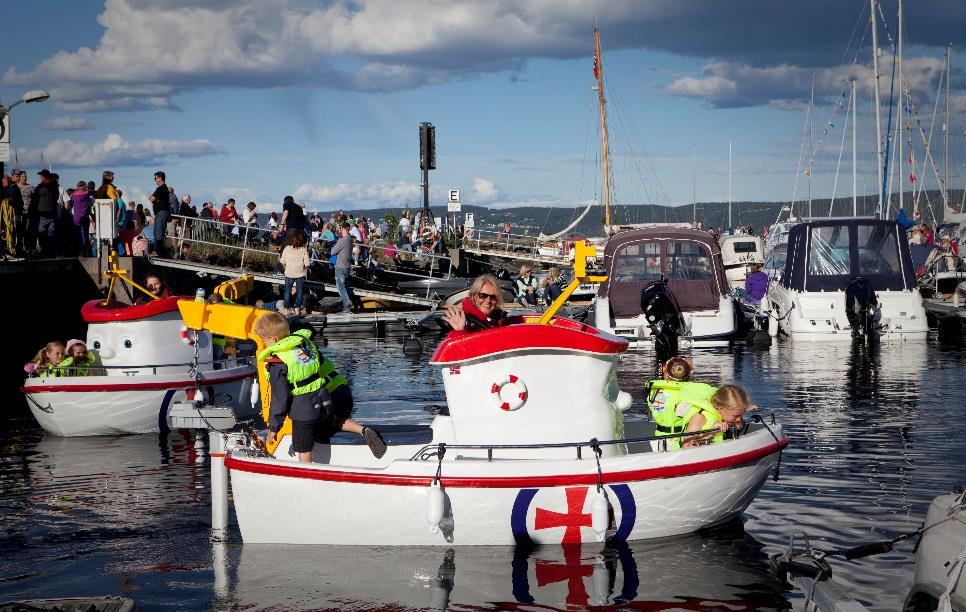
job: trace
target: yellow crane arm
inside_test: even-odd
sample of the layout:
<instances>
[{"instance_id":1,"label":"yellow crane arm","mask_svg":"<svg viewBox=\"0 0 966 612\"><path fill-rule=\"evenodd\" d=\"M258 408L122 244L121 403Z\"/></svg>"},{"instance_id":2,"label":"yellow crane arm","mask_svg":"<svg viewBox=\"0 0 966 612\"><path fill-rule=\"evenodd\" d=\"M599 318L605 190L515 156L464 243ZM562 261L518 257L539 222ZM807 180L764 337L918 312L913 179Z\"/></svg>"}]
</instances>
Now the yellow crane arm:
<instances>
[{"instance_id":1,"label":"yellow crane arm","mask_svg":"<svg viewBox=\"0 0 966 612\"><path fill-rule=\"evenodd\" d=\"M182 318L188 328L199 330L206 330L214 334L239 339L254 340L258 355L265 347L260 337L253 333L255 322L269 311L249 306L219 303L215 304L192 300L179 300L178 305ZM256 364L263 418L267 424L270 410L271 392L268 382L266 367ZM276 444L267 450L273 452L278 440L286 433L290 433L291 423L290 419L286 419L285 424L276 437Z\"/></svg>"}]
</instances>

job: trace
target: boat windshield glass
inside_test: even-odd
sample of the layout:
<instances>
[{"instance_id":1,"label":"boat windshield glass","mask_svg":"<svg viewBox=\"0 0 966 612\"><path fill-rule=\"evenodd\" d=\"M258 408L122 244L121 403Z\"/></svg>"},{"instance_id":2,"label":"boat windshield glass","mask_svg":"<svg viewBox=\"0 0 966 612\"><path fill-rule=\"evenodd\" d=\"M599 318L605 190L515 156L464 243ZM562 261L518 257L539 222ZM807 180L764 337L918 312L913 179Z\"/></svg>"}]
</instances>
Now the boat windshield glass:
<instances>
[{"instance_id":1,"label":"boat windshield glass","mask_svg":"<svg viewBox=\"0 0 966 612\"><path fill-rule=\"evenodd\" d=\"M857 238L859 262L859 274L867 275L874 274L895 274L901 272L897 239L895 233L895 229L891 226L867 226L859 225L857 229Z\"/></svg>"},{"instance_id":2,"label":"boat windshield glass","mask_svg":"<svg viewBox=\"0 0 966 612\"><path fill-rule=\"evenodd\" d=\"M757 252L757 243L754 241L732 241L733 247L735 253L753 253Z\"/></svg>"},{"instance_id":3,"label":"boat windshield glass","mask_svg":"<svg viewBox=\"0 0 966 612\"><path fill-rule=\"evenodd\" d=\"M616 253L614 269L611 275L614 281L625 282L653 281L661 279L661 242L652 241L627 244Z\"/></svg>"},{"instance_id":4,"label":"boat windshield glass","mask_svg":"<svg viewBox=\"0 0 966 612\"><path fill-rule=\"evenodd\" d=\"M808 257L808 275L813 276L850 275L849 238L849 226L839 226L815 227L811 228L809 252Z\"/></svg>"},{"instance_id":5,"label":"boat windshield glass","mask_svg":"<svg viewBox=\"0 0 966 612\"><path fill-rule=\"evenodd\" d=\"M710 253L706 246L696 242L685 241L668 242L668 260L666 265L668 280L705 280L714 278Z\"/></svg>"}]
</instances>

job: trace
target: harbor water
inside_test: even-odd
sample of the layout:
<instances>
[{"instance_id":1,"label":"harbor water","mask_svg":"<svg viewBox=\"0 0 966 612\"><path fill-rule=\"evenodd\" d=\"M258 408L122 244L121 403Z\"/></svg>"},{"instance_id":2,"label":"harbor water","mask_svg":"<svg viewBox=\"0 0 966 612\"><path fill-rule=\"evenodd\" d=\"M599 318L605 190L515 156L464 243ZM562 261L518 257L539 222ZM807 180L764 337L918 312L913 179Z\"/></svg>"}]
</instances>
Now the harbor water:
<instances>
[{"instance_id":1,"label":"harbor water","mask_svg":"<svg viewBox=\"0 0 966 612\"><path fill-rule=\"evenodd\" d=\"M604 609L771 610L800 609L804 596L787 590L769 576L768 557L783 550L793 529L806 531L815 546L832 550L887 539L919 528L931 499L966 483L966 419L962 419L966 359L959 346L945 346L932 337L926 342L886 343L868 350L843 344L782 343L763 351L739 347L689 350L698 379L715 384L736 383L746 388L761 411L774 411L792 440L781 460L780 480L768 482L740 520L708 533L621 546L547 547L524 551L507 547L443 548L259 546L242 544L233 522L230 542L210 544L209 474L202 447L181 434L66 439L45 435L34 422L19 393L6 398L0 444L0 600L111 594L134 598L139 610L274 610L335 609L571 610L604 605ZM359 420L366 423L427 423L445 402L441 374L427 363L436 339L429 338L421 356L404 355L401 340L349 339L326 342L322 348L352 380ZM833 561L834 578L857 600L874 610L899 610L912 582L914 539L898 544L893 552L849 562ZM628 353L620 359L619 385L634 396L632 415L643 418L642 382L656 369L650 353Z\"/></svg>"}]
</instances>

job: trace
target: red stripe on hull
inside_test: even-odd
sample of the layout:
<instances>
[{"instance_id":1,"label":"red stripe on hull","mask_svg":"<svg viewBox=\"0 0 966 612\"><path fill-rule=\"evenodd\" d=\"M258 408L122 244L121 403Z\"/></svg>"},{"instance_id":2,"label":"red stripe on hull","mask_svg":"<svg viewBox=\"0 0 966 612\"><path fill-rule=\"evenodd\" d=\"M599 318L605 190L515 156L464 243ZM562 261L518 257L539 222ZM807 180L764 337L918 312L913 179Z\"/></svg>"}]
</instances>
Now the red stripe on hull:
<instances>
[{"instance_id":1,"label":"red stripe on hull","mask_svg":"<svg viewBox=\"0 0 966 612\"><path fill-rule=\"evenodd\" d=\"M289 464L268 464L251 462L235 458L229 452L224 464L231 470L270 475L333 482L397 486L430 486L434 477L379 474L312 469ZM658 467L603 474L603 483L621 483L696 475L703 473L733 468L764 458L787 446L789 439L785 436L780 443L773 443L768 446L731 456L683 465ZM597 484L597 473L584 474L507 477L441 477L442 487L465 488L535 488L587 484Z\"/></svg>"},{"instance_id":2,"label":"red stripe on hull","mask_svg":"<svg viewBox=\"0 0 966 612\"><path fill-rule=\"evenodd\" d=\"M196 381L190 380L167 382L153 382L109 384L95 386L90 384L86 385L75 384L23 386L20 390L26 394L45 392L92 392L115 391L133 391L174 389L190 387L194 387ZM255 370L218 378L205 378L200 381L202 385L214 385L235 381L254 376Z\"/></svg>"}]
</instances>

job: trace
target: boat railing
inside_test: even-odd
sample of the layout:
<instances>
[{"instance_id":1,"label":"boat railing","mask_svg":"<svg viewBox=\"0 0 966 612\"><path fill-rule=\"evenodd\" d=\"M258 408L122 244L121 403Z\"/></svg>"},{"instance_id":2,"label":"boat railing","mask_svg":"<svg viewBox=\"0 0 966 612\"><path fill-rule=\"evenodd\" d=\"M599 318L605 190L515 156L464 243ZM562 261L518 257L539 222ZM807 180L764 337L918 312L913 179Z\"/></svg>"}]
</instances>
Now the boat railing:
<instances>
[{"instance_id":1,"label":"boat railing","mask_svg":"<svg viewBox=\"0 0 966 612\"><path fill-rule=\"evenodd\" d=\"M463 247L472 249L517 254L523 253L535 256L539 255L539 248L552 248L557 246L557 242L553 242L553 247L541 246L541 242L538 237L514 234L491 230L474 230L470 236L464 236L462 240Z\"/></svg>"},{"instance_id":2,"label":"boat railing","mask_svg":"<svg viewBox=\"0 0 966 612\"><path fill-rule=\"evenodd\" d=\"M147 375L145 374L157 375L159 369L184 368L186 372L196 365L200 367L211 366L210 368L204 368L204 372L209 372L227 369L234 367L252 365L251 356L242 358L229 358L208 361L173 363L164 364L122 365L103 365L54 367L43 371L28 374L27 378L41 378L76 377L106 375L108 371L122 372L126 376ZM50 374L51 370L58 374Z\"/></svg>"},{"instance_id":3,"label":"boat railing","mask_svg":"<svg viewBox=\"0 0 966 612\"><path fill-rule=\"evenodd\" d=\"M577 460L583 459L583 449L589 448L596 454L599 447L623 444L645 443L658 442L658 452L668 452L668 442L686 437L700 436L719 432L718 427L705 430L607 440L592 439L585 441L550 443L520 444L467 444L433 443L424 445L410 457L409 461L418 461L441 460L441 455L450 450L485 450L487 462L493 462L495 450L529 450L563 448L575 448ZM756 423L760 423L779 441L765 420L770 419L772 425L776 425L775 413L753 414L750 420ZM737 439L749 431L751 423L747 421L741 429L732 426L729 430L733 438Z\"/></svg>"}]
</instances>

